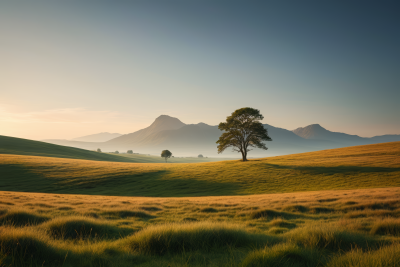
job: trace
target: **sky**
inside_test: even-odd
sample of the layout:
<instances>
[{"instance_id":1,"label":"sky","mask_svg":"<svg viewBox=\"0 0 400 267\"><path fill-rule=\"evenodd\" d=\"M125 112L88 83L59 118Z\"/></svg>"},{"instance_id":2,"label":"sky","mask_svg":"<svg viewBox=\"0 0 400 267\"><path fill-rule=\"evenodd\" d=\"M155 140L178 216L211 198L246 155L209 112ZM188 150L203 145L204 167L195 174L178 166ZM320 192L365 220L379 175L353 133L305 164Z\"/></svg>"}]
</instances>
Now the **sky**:
<instances>
[{"instance_id":1,"label":"sky","mask_svg":"<svg viewBox=\"0 0 400 267\"><path fill-rule=\"evenodd\" d=\"M130 133L148 126L160 115L171 115L188 124L203 122L212 125L217 125L238 108L251 107L259 109L264 116L263 123L291 130L316 123L329 130L367 137L386 134L400 134L400 15L400 4L396 1L210 1L151 1L91 1L87 0L55 1L10 1L0 1L0 135L4 135L39 140L48 139L68 139L101 132Z\"/></svg>"}]
</instances>

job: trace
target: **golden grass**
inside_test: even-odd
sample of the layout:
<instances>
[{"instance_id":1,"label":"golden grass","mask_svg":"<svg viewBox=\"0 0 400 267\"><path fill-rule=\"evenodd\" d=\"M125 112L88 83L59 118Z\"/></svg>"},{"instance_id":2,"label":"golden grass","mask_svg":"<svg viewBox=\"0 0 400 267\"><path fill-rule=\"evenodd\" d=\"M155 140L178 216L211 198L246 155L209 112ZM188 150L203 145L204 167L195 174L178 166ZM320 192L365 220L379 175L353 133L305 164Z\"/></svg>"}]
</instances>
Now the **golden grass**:
<instances>
[{"instance_id":1,"label":"golden grass","mask_svg":"<svg viewBox=\"0 0 400 267\"><path fill-rule=\"evenodd\" d=\"M0 220L12 214L23 213L47 219L39 223L14 224L10 221L0 224L0 258L5 266L41 266L43 261L48 262L44 266L128 266L133 264L139 266L261 266L278 262L282 266L342 266L352 261L354 266L361 266L354 263L354 259L359 260L365 255L372 262L391 262L386 257L396 258L394 251L398 251L399 237L397 233L400 215L400 188L377 188L373 189L341 190L242 196L196 197L169 198L100 196L12 192L0 191L0 198L4 203L0 205ZM330 209L328 213L315 213L315 208ZM372 266L367 260L362 259L366 266ZM349 214L358 216L345 216Z\"/></svg>"},{"instance_id":2,"label":"golden grass","mask_svg":"<svg viewBox=\"0 0 400 267\"><path fill-rule=\"evenodd\" d=\"M249 162L233 161L181 164L100 162L94 161L15 155L0 155L0 171L8 178L0 180L0 189L12 191L25 191L36 192L105 195L134 196L161 196L165 197L186 196L240 195L308 191L386 187L400 186L400 142L387 143L352 147L283 156L250 160ZM335 197L320 201L334 201ZM316 213L325 211L315 209Z\"/></svg>"}]
</instances>

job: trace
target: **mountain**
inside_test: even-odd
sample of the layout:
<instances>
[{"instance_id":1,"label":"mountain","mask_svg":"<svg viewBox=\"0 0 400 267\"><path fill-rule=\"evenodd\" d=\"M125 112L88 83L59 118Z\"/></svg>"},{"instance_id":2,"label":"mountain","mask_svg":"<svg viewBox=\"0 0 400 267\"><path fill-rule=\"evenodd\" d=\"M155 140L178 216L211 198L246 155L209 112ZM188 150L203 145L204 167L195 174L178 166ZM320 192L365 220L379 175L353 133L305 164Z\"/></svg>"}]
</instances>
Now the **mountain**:
<instances>
[{"instance_id":1,"label":"mountain","mask_svg":"<svg viewBox=\"0 0 400 267\"><path fill-rule=\"evenodd\" d=\"M179 120L179 119L166 115L162 115L155 119L155 120L150 126L141 130L115 138L106 142L105 146L127 146L136 144L150 135L161 131L168 130L173 130L178 129L186 125Z\"/></svg>"},{"instance_id":2,"label":"mountain","mask_svg":"<svg viewBox=\"0 0 400 267\"><path fill-rule=\"evenodd\" d=\"M123 134L115 133L103 132L101 133L100 133L84 136L72 139L70 140L74 141L91 142L105 142L120 136Z\"/></svg>"},{"instance_id":3,"label":"mountain","mask_svg":"<svg viewBox=\"0 0 400 267\"><path fill-rule=\"evenodd\" d=\"M333 132L328 130L324 128L318 124L313 124L305 127L300 127L294 130L293 129L293 133L305 139L312 140L329 141L339 145L342 147L345 146L351 146L369 144L388 142L400 141L400 135L387 135L377 136L369 138L364 138L356 135L352 135L338 132Z\"/></svg>"},{"instance_id":4,"label":"mountain","mask_svg":"<svg viewBox=\"0 0 400 267\"><path fill-rule=\"evenodd\" d=\"M293 133L305 139L324 140L336 142L346 144L348 143L353 145L360 144L365 144L365 138L360 137L356 135L351 135L343 133L337 132L332 132L324 128L318 124L314 124L304 127L300 127L294 130L293 129Z\"/></svg>"},{"instance_id":5,"label":"mountain","mask_svg":"<svg viewBox=\"0 0 400 267\"><path fill-rule=\"evenodd\" d=\"M179 157L186 156L196 156L200 154L211 157L238 157L238 154L228 149L218 156L217 151L217 146L216 142L219 138L222 132L215 126L208 125L204 123L192 124L185 124L178 119L165 115L161 115L148 127L135 132L117 137L106 142L84 142L61 140L46 140L47 142L93 150L99 148L103 151L113 151L117 150L123 152L129 149L137 153L152 154L159 154L162 150L167 149L171 151L174 155ZM264 125L273 141L266 143L268 150L253 149L249 154L250 157L257 157L274 156L306 152L366 144L379 143L394 141L400 141L400 135L393 135L379 136L371 138L364 138L354 135L329 131L318 124L314 124L303 128L299 128L293 131L264 124Z\"/></svg>"},{"instance_id":6,"label":"mountain","mask_svg":"<svg viewBox=\"0 0 400 267\"><path fill-rule=\"evenodd\" d=\"M37 141L19 138L4 136L0 136L0 154L30 155L35 156L52 157L63 158L80 159L102 161L127 162L134 162L134 160L116 155L105 154L72 147L68 147Z\"/></svg>"}]
</instances>

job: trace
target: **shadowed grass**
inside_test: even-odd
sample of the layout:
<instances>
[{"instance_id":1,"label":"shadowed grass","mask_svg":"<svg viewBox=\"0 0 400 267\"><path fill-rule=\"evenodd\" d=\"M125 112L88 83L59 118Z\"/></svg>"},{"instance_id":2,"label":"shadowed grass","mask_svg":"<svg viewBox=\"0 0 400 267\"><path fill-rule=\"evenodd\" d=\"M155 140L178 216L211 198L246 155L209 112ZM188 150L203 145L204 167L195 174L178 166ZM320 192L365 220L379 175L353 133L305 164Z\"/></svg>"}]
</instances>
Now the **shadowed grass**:
<instances>
[{"instance_id":1,"label":"shadowed grass","mask_svg":"<svg viewBox=\"0 0 400 267\"><path fill-rule=\"evenodd\" d=\"M200 222L198 223L174 224L159 225L157 226L151 226L138 232L134 235L125 240L131 249L140 253L153 255L154 254L162 255L167 253L172 254L198 250L207 252L226 249L227 247L232 248L261 245L266 243L275 241L276 239L265 236L263 237L243 231L240 226L221 223Z\"/></svg>"},{"instance_id":2,"label":"shadowed grass","mask_svg":"<svg viewBox=\"0 0 400 267\"><path fill-rule=\"evenodd\" d=\"M263 267L268 266L291 267L314 267L321 266L325 260L322 252L314 249L304 249L292 244L279 244L269 248L267 248L249 253L249 254L243 261L241 265L243 267Z\"/></svg>"},{"instance_id":3,"label":"shadowed grass","mask_svg":"<svg viewBox=\"0 0 400 267\"><path fill-rule=\"evenodd\" d=\"M48 220L50 218L43 216L34 213L21 210L14 210L8 212L3 215L0 216L0 224L6 225L19 226L23 226L39 224Z\"/></svg>"},{"instance_id":4,"label":"shadowed grass","mask_svg":"<svg viewBox=\"0 0 400 267\"><path fill-rule=\"evenodd\" d=\"M55 266L61 266L67 252L56 248L49 242L45 236L41 236L36 233L33 233L20 229L4 228L0 233L0 252L4 255L10 256L5 259L5 262L11 266L42 266L46 261L46 265Z\"/></svg>"},{"instance_id":5,"label":"shadowed grass","mask_svg":"<svg viewBox=\"0 0 400 267\"><path fill-rule=\"evenodd\" d=\"M303 213L308 211L309 209L307 207L300 205L290 205L288 206L287 206L282 209L283 211L294 212L299 212Z\"/></svg>"},{"instance_id":6,"label":"shadowed grass","mask_svg":"<svg viewBox=\"0 0 400 267\"><path fill-rule=\"evenodd\" d=\"M359 250L354 250L339 257L333 258L327 265L327 267L390 267L396 267L400 266L400 244L397 243L386 247L381 248L375 251L373 250L366 250L357 249Z\"/></svg>"},{"instance_id":7,"label":"shadowed grass","mask_svg":"<svg viewBox=\"0 0 400 267\"><path fill-rule=\"evenodd\" d=\"M144 219L150 219L156 217L154 216L149 214L141 211L123 210L108 210L110 211L105 211L100 214L105 215L111 218L118 218L116 219L123 218L130 218L132 217Z\"/></svg>"},{"instance_id":8,"label":"shadowed grass","mask_svg":"<svg viewBox=\"0 0 400 267\"><path fill-rule=\"evenodd\" d=\"M370 233L374 235L385 235L400 236L400 219L387 218L380 221L376 221L373 225L371 230Z\"/></svg>"},{"instance_id":9,"label":"shadowed grass","mask_svg":"<svg viewBox=\"0 0 400 267\"><path fill-rule=\"evenodd\" d=\"M43 228L47 231L49 235L55 238L62 239L81 239L81 240L90 238L105 239L114 239L122 237L127 235L133 232L133 229L125 228L119 228L108 223L90 218L80 217L70 217L64 218L56 218L42 225Z\"/></svg>"},{"instance_id":10,"label":"shadowed grass","mask_svg":"<svg viewBox=\"0 0 400 267\"><path fill-rule=\"evenodd\" d=\"M277 218L292 219L298 217L300 217L295 214L288 213L284 212L280 212L275 210L265 209L267 210L263 210L251 213L250 216L251 219L260 219L258 218L273 219Z\"/></svg>"}]
</instances>

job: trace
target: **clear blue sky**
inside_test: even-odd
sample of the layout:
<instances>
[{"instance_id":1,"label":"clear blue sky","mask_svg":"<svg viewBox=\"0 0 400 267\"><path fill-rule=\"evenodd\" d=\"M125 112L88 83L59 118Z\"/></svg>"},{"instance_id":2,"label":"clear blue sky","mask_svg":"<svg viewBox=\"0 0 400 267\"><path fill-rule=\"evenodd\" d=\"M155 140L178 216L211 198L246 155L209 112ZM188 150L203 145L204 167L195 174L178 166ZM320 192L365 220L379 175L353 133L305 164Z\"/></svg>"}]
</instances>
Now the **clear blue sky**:
<instances>
[{"instance_id":1,"label":"clear blue sky","mask_svg":"<svg viewBox=\"0 0 400 267\"><path fill-rule=\"evenodd\" d=\"M329 130L368 136L387 134L400 134L400 5L396 1L293 1L78 1L0 1L0 134L34 139L57 138L71 138L104 131L127 133L146 127L159 115L164 114L176 117L187 123L202 122L215 125L222 121L235 109L248 106L260 109L266 123L291 130L317 122Z\"/></svg>"}]
</instances>

